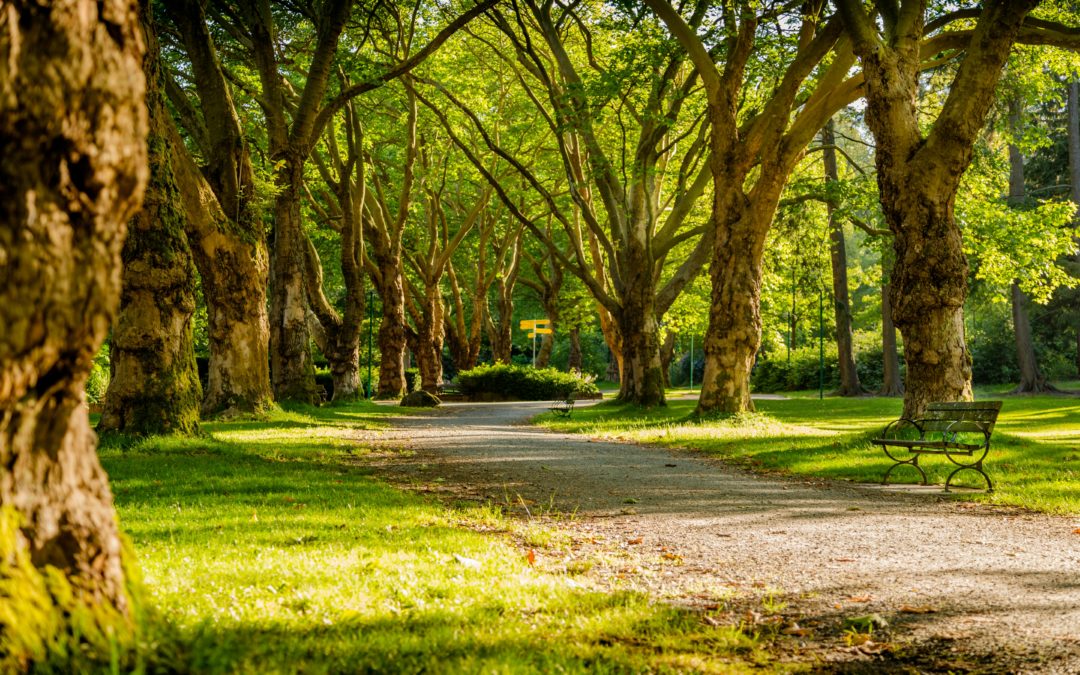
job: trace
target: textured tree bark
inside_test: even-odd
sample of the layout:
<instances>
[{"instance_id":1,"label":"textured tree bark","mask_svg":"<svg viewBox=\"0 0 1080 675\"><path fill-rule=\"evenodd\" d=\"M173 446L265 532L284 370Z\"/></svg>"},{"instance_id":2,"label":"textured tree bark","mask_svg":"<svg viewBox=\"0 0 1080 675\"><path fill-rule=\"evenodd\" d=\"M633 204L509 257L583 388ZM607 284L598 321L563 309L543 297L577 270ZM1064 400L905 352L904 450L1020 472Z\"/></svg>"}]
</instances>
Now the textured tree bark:
<instances>
[{"instance_id":1,"label":"textured tree bark","mask_svg":"<svg viewBox=\"0 0 1080 675\"><path fill-rule=\"evenodd\" d=\"M142 210L130 221L122 256L124 268L120 310L113 331L110 354L112 374L98 430L143 435L174 433L187 434L197 431L202 393L195 362L191 320L195 307L195 270L184 229L186 216L171 166L172 152L156 36L150 17L142 16L142 29L148 50L142 67L147 81L147 106L150 120L149 151L150 179Z\"/></svg>"},{"instance_id":2,"label":"textured tree bark","mask_svg":"<svg viewBox=\"0 0 1080 675\"><path fill-rule=\"evenodd\" d=\"M830 201L827 205L830 231L830 249L835 327L838 352L838 367L840 379L840 387L834 394L842 396L860 396L863 392L856 367L853 346L852 318L849 297L846 250L846 245L842 222L834 214L835 208ZM839 180L835 146L834 122L830 120L822 132L824 174L827 183L834 183Z\"/></svg>"},{"instance_id":3,"label":"textured tree bark","mask_svg":"<svg viewBox=\"0 0 1080 675\"><path fill-rule=\"evenodd\" d=\"M730 219L718 222L710 273L712 285L709 322L702 346L705 367L697 410L699 415L716 412L733 413L755 410L750 393L750 376L761 338L760 300L765 229L754 226L752 216L738 204L736 199L714 208L714 213L729 214ZM732 197L720 191L716 199L721 200Z\"/></svg>"},{"instance_id":4,"label":"textured tree bark","mask_svg":"<svg viewBox=\"0 0 1080 675\"><path fill-rule=\"evenodd\" d=\"M583 357L580 338L580 327L574 326L569 330L570 346L568 357L568 371L582 373L583 365Z\"/></svg>"},{"instance_id":5,"label":"textured tree bark","mask_svg":"<svg viewBox=\"0 0 1080 675\"><path fill-rule=\"evenodd\" d=\"M84 388L93 359L116 312L121 286L121 254L127 221L137 212L147 180L147 116L142 62L144 47L134 2L122 0L60 0L47 4L23 1L5 3L0 14L0 138L0 334L0 578L30 596L13 617L26 631L49 608L34 606L32 580L25 577L51 565L69 583L74 595L66 599L50 588L64 622L75 604L91 604L97 618L130 611L121 545L108 482L95 453L96 439L89 425ZM78 624L69 632L83 635L99 627ZM5 661L19 654L0 654Z\"/></svg>"},{"instance_id":6,"label":"textured tree bark","mask_svg":"<svg viewBox=\"0 0 1080 675\"><path fill-rule=\"evenodd\" d=\"M496 309L495 316L488 316L487 330L494 363L510 363L512 358L513 336L513 283L501 278L495 281Z\"/></svg>"},{"instance_id":7,"label":"textured tree bark","mask_svg":"<svg viewBox=\"0 0 1080 675\"><path fill-rule=\"evenodd\" d=\"M406 387L405 378L405 353L406 345L405 322L405 296L399 261L392 259L378 260L381 273L382 285L380 289L381 301L381 321L377 338L380 351L380 362L378 398L397 399L404 395Z\"/></svg>"},{"instance_id":8,"label":"textured tree bark","mask_svg":"<svg viewBox=\"0 0 1080 675\"><path fill-rule=\"evenodd\" d=\"M187 233L208 309L209 371L202 407L202 415L262 412L272 405L268 354L269 332L266 299L269 263L261 207L257 202L250 153L209 29L201 1L182 0L163 4L180 31L190 60L204 122L203 128L186 128L192 138L203 140L202 153L206 166L198 167L174 128L170 128L173 170L187 211Z\"/></svg>"},{"instance_id":9,"label":"textured tree bark","mask_svg":"<svg viewBox=\"0 0 1080 675\"><path fill-rule=\"evenodd\" d=\"M314 364L311 351L312 338L307 321L308 304L306 294L307 285L305 255L306 241L302 227L300 211L300 191L304 158L294 153L279 159L283 165L277 176L278 193L274 210L275 217L272 246L270 296L270 370L274 396L279 401L289 400L311 404L317 403L319 398L314 381Z\"/></svg>"},{"instance_id":10,"label":"textured tree bark","mask_svg":"<svg viewBox=\"0 0 1080 675\"><path fill-rule=\"evenodd\" d=\"M903 337L907 374L903 416L917 419L930 401L971 400L971 358L964 341L963 303L966 297L968 268L953 208L961 177L971 160L973 146L987 116L1002 69L1025 16L1037 4L1035 0L988 1L984 4L966 52L950 88L949 96L930 132L924 138L916 108L921 58L920 42L925 28L925 2L886 24L884 37L856 0L841 0L836 3L863 67L867 105L866 122L875 136L879 191L885 219L894 234L896 260L891 281L893 318Z\"/></svg>"},{"instance_id":11,"label":"textured tree bark","mask_svg":"<svg viewBox=\"0 0 1080 675\"><path fill-rule=\"evenodd\" d=\"M416 328L416 347L415 354L421 378L421 389L436 394L442 382L443 369L442 360L444 333L444 310L440 290L437 284L425 287Z\"/></svg>"},{"instance_id":12,"label":"textured tree bark","mask_svg":"<svg viewBox=\"0 0 1080 675\"><path fill-rule=\"evenodd\" d=\"M656 291L652 272L653 266L643 234L644 228L643 222L638 229L639 236L629 236L629 245L624 254L630 261L625 265L623 282L625 286L621 295L622 304L616 319L621 338L621 375L619 399L648 407L665 404L664 378L660 355L659 325L656 319L655 303Z\"/></svg>"}]
</instances>

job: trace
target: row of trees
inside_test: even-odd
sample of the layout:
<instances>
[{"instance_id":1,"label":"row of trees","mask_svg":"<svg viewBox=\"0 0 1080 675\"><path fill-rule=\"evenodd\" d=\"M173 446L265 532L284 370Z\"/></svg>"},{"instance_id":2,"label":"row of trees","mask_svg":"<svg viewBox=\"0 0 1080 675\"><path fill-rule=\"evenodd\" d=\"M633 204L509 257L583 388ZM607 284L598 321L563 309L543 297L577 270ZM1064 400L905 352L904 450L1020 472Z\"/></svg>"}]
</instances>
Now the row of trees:
<instances>
[{"instance_id":1,"label":"row of trees","mask_svg":"<svg viewBox=\"0 0 1080 675\"><path fill-rule=\"evenodd\" d=\"M842 219L889 239L888 316L902 334L907 372L905 415L917 415L927 402L971 397L971 364L962 315L970 275L956 212L962 177L984 132L1003 73L1017 45L1077 47L1073 17L1054 3L995 0L972 7L892 0L868 8L859 1L619 3L489 0L463 7L427 3L281 2L250 0L151 2L61 0L48 4L12 1L0 19L0 197L4 303L0 303L0 430L1 578L31 577L47 565L60 569L80 600L129 611L123 565L107 484L94 455L81 387L111 324L112 378L99 428L126 433L191 432L202 415L263 411L276 400L317 401L313 344L330 365L336 400L359 394L359 345L369 283L379 295L379 394L398 397L404 388L404 350L415 357L425 389L441 383L445 341L459 367L476 364L485 333L495 360L509 360L515 285L532 289L549 318L577 330L594 311L618 367L622 399L647 405L664 403L664 372L674 344L660 323L686 321L685 294L709 265L700 414L751 410L750 374L762 340L762 291L768 245L780 208L805 198L789 189L806 170L810 146L822 151L821 186L807 198L826 202L832 226L838 338L847 340ZM830 187L841 183L833 118L859 100L859 122L872 136L876 205L855 208ZM192 320L204 304L210 369L204 390L196 373ZM55 603L68 595L34 581ZM846 362L845 387L858 391Z\"/></svg>"}]
</instances>

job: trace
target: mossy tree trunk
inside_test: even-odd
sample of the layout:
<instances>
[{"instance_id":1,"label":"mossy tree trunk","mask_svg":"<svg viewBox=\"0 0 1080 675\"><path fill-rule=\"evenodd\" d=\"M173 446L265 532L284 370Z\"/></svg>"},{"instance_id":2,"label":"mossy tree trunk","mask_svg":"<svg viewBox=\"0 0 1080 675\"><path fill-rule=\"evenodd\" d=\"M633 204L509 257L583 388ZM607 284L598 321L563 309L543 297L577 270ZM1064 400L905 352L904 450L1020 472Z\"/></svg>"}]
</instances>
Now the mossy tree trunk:
<instances>
[{"instance_id":1,"label":"mossy tree trunk","mask_svg":"<svg viewBox=\"0 0 1080 675\"><path fill-rule=\"evenodd\" d=\"M163 4L179 32L188 57L198 98L197 107L171 78L165 81L167 93L183 127L201 155L204 165L198 167L174 128L170 128L174 175L187 211L186 229L208 311L209 371L202 406L202 415L261 412L272 406L269 365L269 327L266 302L269 263L264 222L255 189L250 150L210 31L202 2L195 0L179 0Z\"/></svg>"},{"instance_id":2,"label":"mossy tree trunk","mask_svg":"<svg viewBox=\"0 0 1080 675\"><path fill-rule=\"evenodd\" d=\"M147 83L147 106L150 118L149 151L150 179L142 209L129 224L122 256L124 267L120 309L113 331L110 353L112 373L98 430L143 435L174 433L187 434L197 431L202 392L195 363L191 318L195 308L195 270L185 232L186 214L172 169L172 148L165 105L157 40L152 21L147 16L143 22L147 49L143 68Z\"/></svg>"},{"instance_id":3,"label":"mossy tree trunk","mask_svg":"<svg viewBox=\"0 0 1080 675\"><path fill-rule=\"evenodd\" d=\"M96 439L90 427L84 388L94 358L116 313L121 287L121 254L127 221L137 212L147 180L147 116L142 61L144 50L135 3L123 0L57 0L49 4L21 1L5 3L0 25L0 143L0 395L0 586L13 582L28 605L0 618L3 647L0 669L22 670L17 631L46 643L54 637L42 631L66 630L74 643L110 629L87 622L70 625L88 617L76 607L89 606L94 621L129 613L131 607L120 539L108 481L95 453ZM51 566L60 576L41 576ZM59 617L59 625L48 625L49 617ZM36 602L58 604L59 610L40 605Z\"/></svg>"},{"instance_id":4,"label":"mossy tree trunk","mask_svg":"<svg viewBox=\"0 0 1080 675\"><path fill-rule=\"evenodd\" d=\"M886 223L893 232L896 259L890 284L893 317L903 336L907 375L903 416L917 419L930 401L971 400L971 355L965 344L963 306L966 297L968 268L953 208L961 177L971 160L974 144L989 112L1005 61L1035 0L985 2L942 109L927 135L916 107L923 36L926 29L926 3L905 3L905 11L883 23L883 33L858 0L841 0L836 3L865 75L866 121L875 137L879 192Z\"/></svg>"}]
</instances>

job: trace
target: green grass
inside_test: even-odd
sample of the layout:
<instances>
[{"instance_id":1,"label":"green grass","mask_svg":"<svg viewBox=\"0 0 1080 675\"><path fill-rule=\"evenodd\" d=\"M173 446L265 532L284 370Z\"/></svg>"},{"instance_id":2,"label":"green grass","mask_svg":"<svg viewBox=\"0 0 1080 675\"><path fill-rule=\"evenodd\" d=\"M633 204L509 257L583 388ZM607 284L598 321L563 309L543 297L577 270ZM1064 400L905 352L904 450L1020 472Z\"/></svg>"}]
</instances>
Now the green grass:
<instances>
[{"instance_id":1,"label":"green grass","mask_svg":"<svg viewBox=\"0 0 1080 675\"><path fill-rule=\"evenodd\" d=\"M112 484L122 526L133 542L152 608L147 637L138 657L146 668L206 673L350 672L584 672L793 670L792 664L771 666L758 640L733 627L707 625L698 615L651 603L641 594L593 592L571 574L544 571L545 550L531 567L514 535L534 545L562 539L514 522L492 506L447 506L398 490L378 480L371 466L375 454L363 444L363 431L386 426L386 416L403 411L362 403L347 407L305 408L273 413L267 420L206 424L200 439L156 438L126 445L114 438L100 452Z\"/></svg>"},{"instance_id":2,"label":"green grass","mask_svg":"<svg viewBox=\"0 0 1080 675\"><path fill-rule=\"evenodd\" d=\"M899 398L818 399L816 392L788 392L789 399L755 401L757 413L716 420L695 420L691 415L697 400L671 400L666 407L648 410L610 402L576 410L570 419L544 414L535 421L549 428L599 437L695 449L757 470L877 484L891 463L870 441L902 410ZM1080 513L1080 398L1060 396L1003 396L1009 387L977 391L977 398L1002 398L1005 402L991 442L991 452L984 466L996 486L994 493L966 496L962 498L1065 514ZM945 457L929 456L921 462L931 482L943 483L953 467ZM903 466L895 471L889 482L915 482L915 470ZM957 475L958 482L980 488L981 478L971 471ZM1071 389L1078 383L1064 383Z\"/></svg>"}]
</instances>

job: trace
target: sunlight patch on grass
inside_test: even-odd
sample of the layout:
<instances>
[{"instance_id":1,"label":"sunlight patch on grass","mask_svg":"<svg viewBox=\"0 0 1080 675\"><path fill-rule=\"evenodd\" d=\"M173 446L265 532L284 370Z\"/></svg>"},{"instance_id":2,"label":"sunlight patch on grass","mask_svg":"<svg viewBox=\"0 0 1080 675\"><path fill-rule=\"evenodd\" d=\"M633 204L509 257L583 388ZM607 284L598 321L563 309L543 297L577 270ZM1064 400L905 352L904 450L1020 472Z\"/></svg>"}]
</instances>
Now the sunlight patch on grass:
<instances>
[{"instance_id":1,"label":"sunlight patch on grass","mask_svg":"<svg viewBox=\"0 0 1080 675\"><path fill-rule=\"evenodd\" d=\"M276 410L266 418L205 424L201 438L110 439L100 451L110 477L122 526L134 542L154 615L143 663L188 673L384 671L405 672L631 672L673 669L696 663L703 672L791 671L792 664L770 666L758 640L733 626L707 626L696 615L653 603L645 596L629 592L605 593L591 589L583 576L530 563L505 533L512 532L544 558L544 548L565 545L565 538L541 524L512 521L493 505L447 507L400 492L376 480L352 439L386 423L384 408L357 406Z\"/></svg>"},{"instance_id":2,"label":"sunlight patch on grass","mask_svg":"<svg viewBox=\"0 0 1080 675\"><path fill-rule=\"evenodd\" d=\"M891 421L899 416L903 402L894 398L827 398L820 400L806 392L795 392L795 398L755 401L758 412L724 419L698 421L691 416L697 401L677 399L664 408L644 409L610 402L576 410L570 419L541 414L534 423L562 432L579 433L598 438L639 442L697 450L757 470L878 484L891 463L871 441ZM1058 396L1005 397L980 389L977 398L1002 397L1005 403L991 442L991 451L984 465L997 490L990 494L967 495L959 498L1024 507L1054 513L1080 513L1080 403L1074 398ZM927 471L929 482L942 485L955 466L942 456L925 456L920 465ZM957 475L962 486L984 487L980 478L972 472ZM912 481L918 476L912 469L900 468L892 482Z\"/></svg>"}]
</instances>

